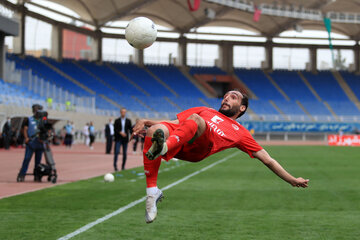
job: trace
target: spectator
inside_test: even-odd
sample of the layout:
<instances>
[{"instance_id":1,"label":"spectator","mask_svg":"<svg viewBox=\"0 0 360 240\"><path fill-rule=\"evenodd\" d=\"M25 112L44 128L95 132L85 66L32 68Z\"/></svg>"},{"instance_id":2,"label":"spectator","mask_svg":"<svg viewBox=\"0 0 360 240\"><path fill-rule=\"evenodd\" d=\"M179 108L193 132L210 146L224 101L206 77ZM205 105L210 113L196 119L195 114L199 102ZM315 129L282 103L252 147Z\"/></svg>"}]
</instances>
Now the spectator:
<instances>
[{"instance_id":1,"label":"spectator","mask_svg":"<svg viewBox=\"0 0 360 240\"><path fill-rule=\"evenodd\" d=\"M74 132L73 126L70 121L67 121L67 123L64 127L65 131L65 134L64 143L66 147L70 148L72 147L73 137L73 130Z\"/></svg>"},{"instance_id":2,"label":"spectator","mask_svg":"<svg viewBox=\"0 0 360 240\"><path fill-rule=\"evenodd\" d=\"M90 141L89 134L89 123L86 123L83 129L84 140L84 144L87 146L89 146Z\"/></svg>"},{"instance_id":3,"label":"spectator","mask_svg":"<svg viewBox=\"0 0 360 240\"><path fill-rule=\"evenodd\" d=\"M95 140L95 129L93 125L93 122L90 122L89 127L89 133L90 141L89 145L90 149L93 149L93 146L92 146Z\"/></svg>"},{"instance_id":4,"label":"spectator","mask_svg":"<svg viewBox=\"0 0 360 240\"><path fill-rule=\"evenodd\" d=\"M106 154L110 154L111 152L112 145L114 134L114 128L113 121L110 117L108 125L107 123L105 127L106 146Z\"/></svg>"},{"instance_id":5,"label":"spectator","mask_svg":"<svg viewBox=\"0 0 360 240\"><path fill-rule=\"evenodd\" d=\"M12 136L12 130L11 121L10 117L7 117L7 120L3 127L2 131L2 135L4 144L4 148L7 150L9 150L10 146L10 144Z\"/></svg>"},{"instance_id":6,"label":"spectator","mask_svg":"<svg viewBox=\"0 0 360 240\"><path fill-rule=\"evenodd\" d=\"M121 145L122 146L123 158L122 166L122 170L125 170L125 166L127 158L127 148L129 140L129 137L132 132L132 124L130 119L126 118L126 110L127 109L123 108L120 110L120 114L121 114L120 118L116 119L114 125L115 140L114 161L114 170L118 172L117 164L118 156L120 149Z\"/></svg>"},{"instance_id":7,"label":"spectator","mask_svg":"<svg viewBox=\"0 0 360 240\"><path fill-rule=\"evenodd\" d=\"M134 141L133 148L133 153L135 154L137 151L137 146L140 140L141 144L141 151L143 150L145 138L141 136L137 135L136 135L134 136L133 137ZM136 121L135 125L133 127L137 124L136 123L138 123L139 119L136 119Z\"/></svg>"}]
</instances>

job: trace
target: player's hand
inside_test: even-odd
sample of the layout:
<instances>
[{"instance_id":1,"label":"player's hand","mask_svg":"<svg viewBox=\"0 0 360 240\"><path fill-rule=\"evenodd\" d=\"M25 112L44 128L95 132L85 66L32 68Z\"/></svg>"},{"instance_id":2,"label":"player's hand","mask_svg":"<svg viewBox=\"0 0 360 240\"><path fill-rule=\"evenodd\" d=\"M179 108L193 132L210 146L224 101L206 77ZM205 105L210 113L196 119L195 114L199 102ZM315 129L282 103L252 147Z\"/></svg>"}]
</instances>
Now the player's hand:
<instances>
[{"instance_id":1,"label":"player's hand","mask_svg":"<svg viewBox=\"0 0 360 240\"><path fill-rule=\"evenodd\" d=\"M134 136L137 135L141 135L139 134L143 133L145 125L145 121L144 119L140 119L140 121L139 119L133 128L133 132L131 136L130 140L133 139Z\"/></svg>"},{"instance_id":2,"label":"player's hand","mask_svg":"<svg viewBox=\"0 0 360 240\"><path fill-rule=\"evenodd\" d=\"M298 178L297 178L292 182L291 183L292 186L295 187L300 187L304 188L308 187L308 185L309 179L304 179L300 177Z\"/></svg>"}]
</instances>

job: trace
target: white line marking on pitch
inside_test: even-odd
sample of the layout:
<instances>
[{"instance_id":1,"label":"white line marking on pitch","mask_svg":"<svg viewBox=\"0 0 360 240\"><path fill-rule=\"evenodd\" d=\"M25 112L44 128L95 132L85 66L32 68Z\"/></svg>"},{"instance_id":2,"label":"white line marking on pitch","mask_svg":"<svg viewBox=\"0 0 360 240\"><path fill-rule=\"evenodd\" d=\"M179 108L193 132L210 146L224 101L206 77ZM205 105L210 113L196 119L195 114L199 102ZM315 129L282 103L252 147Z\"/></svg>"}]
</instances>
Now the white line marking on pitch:
<instances>
[{"instance_id":1,"label":"white line marking on pitch","mask_svg":"<svg viewBox=\"0 0 360 240\"><path fill-rule=\"evenodd\" d=\"M84 226L69 234L58 239L59 240L66 240L72 238L77 235L86 231L98 224L103 222L109 219L114 216L115 216L136 205L146 200L146 197L144 197L132 202L125 206L120 208L117 210L109 214L90 223ZM166 187L162 188L162 192L173 187L181 183L198 174L207 170L216 165L226 161L234 156L240 152L236 152L224 158L205 167L193 173L188 175L181 179L173 183L166 186Z\"/></svg>"}]
</instances>

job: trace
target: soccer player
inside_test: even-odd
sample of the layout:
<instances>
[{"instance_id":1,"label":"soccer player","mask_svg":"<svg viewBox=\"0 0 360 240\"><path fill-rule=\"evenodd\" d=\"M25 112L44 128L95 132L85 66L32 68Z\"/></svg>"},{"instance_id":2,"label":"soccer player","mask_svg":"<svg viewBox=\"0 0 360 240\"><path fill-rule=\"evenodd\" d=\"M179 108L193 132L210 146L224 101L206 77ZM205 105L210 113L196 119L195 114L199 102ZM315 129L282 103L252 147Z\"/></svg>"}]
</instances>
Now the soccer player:
<instances>
[{"instance_id":1,"label":"soccer player","mask_svg":"<svg viewBox=\"0 0 360 240\"><path fill-rule=\"evenodd\" d=\"M169 160L175 157L182 160L193 162L198 162L211 155L220 151L230 148L237 148L246 153L252 158L257 158L282 179L295 187L307 188L309 180L300 177L296 178L291 175L254 140L249 131L235 120L245 113L248 107L248 98L246 94L238 90L231 90L225 94L221 103L221 107L218 111L205 107L195 107L182 112L177 115L177 120L171 121L157 121L142 119L134 126L133 135L144 133L144 126L151 127L147 130L145 139L143 160L147 186L146 192L147 194L145 219L147 223L153 222L157 215L157 202L163 198L162 192L157 186L157 182L158 170L162 159Z\"/></svg>"}]
</instances>

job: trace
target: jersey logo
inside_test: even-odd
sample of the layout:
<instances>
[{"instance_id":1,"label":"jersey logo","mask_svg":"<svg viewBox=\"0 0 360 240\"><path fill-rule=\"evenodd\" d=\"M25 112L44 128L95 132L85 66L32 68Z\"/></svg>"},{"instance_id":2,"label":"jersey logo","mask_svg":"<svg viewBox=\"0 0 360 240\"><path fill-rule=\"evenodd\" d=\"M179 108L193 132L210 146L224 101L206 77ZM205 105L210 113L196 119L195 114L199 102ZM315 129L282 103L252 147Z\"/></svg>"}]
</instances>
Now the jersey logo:
<instances>
[{"instance_id":1,"label":"jersey logo","mask_svg":"<svg viewBox=\"0 0 360 240\"><path fill-rule=\"evenodd\" d=\"M232 124L232 126L235 130L239 130L239 128L236 124Z\"/></svg>"},{"instance_id":2,"label":"jersey logo","mask_svg":"<svg viewBox=\"0 0 360 240\"><path fill-rule=\"evenodd\" d=\"M213 122L217 124L218 124L224 121L224 120L216 115L210 120Z\"/></svg>"}]
</instances>

